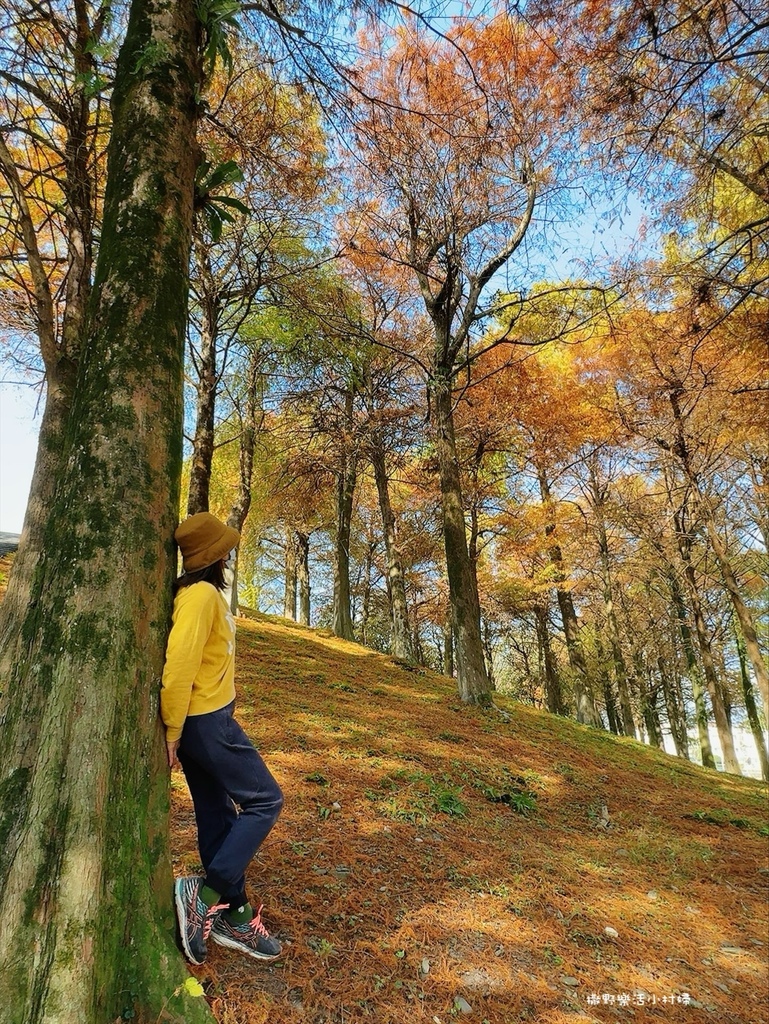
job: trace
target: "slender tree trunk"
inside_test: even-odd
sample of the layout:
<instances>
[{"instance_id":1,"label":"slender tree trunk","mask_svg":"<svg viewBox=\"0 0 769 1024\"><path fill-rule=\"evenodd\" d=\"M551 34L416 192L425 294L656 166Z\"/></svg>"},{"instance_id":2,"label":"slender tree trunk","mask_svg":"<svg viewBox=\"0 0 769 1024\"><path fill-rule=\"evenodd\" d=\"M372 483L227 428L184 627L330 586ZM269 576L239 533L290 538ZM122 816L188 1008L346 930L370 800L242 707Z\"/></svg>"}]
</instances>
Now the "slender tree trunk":
<instances>
[{"instance_id":1,"label":"slender tree trunk","mask_svg":"<svg viewBox=\"0 0 769 1024\"><path fill-rule=\"evenodd\" d=\"M604 699L610 731L616 735L622 735L622 728L616 705L616 698L608 666L607 656L600 639L596 636L596 651L599 663L599 673L602 684Z\"/></svg>"},{"instance_id":2,"label":"slender tree trunk","mask_svg":"<svg viewBox=\"0 0 769 1024\"><path fill-rule=\"evenodd\" d=\"M701 757L703 766L714 769L716 766L710 743L707 710L705 703L700 667L694 645L684 597L677 575L671 570L667 576L681 636L693 698Z\"/></svg>"},{"instance_id":3,"label":"slender tree trunk","mask_svg":"<svg viewBox=\"0 0 769 1024\"><path fill-rule=\"evenodd\" d=\"M309 535L296 530L295 534L296 552L296 567L299 603L299 623L309 627L311 619L311 595L309 565Z\"/></svg>"},{"instance_id":4,"label":"slender tree trunk","mask_svg":"<svg viewBox=\"0 0 769 1024\"><path fill-rule=\"evenodd\" d=\"M551 713L561 715L565 714L562 695L561 684L551 643L547 613L547 608L538 604L534 606L534 611L540 657L541 672L545 682L546 702L547 708Z\"/></svg>"},{"instance_id":5,"label":"slender tree trunk","mask_svg":"<svg viewBox=\"0 0 769 1024\"><path fill-rule=\"evenodd\" d=\"M344 455L343 465L337 480L337 503L334 572L333 629L336 635L349 640L355 639L351 612L350 571L350 555L349 550L355 487L357 480L357 457L354 452L349 452Z\"/></svg>"},{"instance_id":6,"label":"slender tree trunk","mask_svg":"<svg viewBox=\"0 0 769 1024\"><path fill-rule=\"evenodd\" d=\"M413 656L406 595L404 574L397 536L397 525L390 498L389 487L389 479L386 468L384 451L380 439L374 437L371 442L370 457L374 473L383 525L383 529L387 567L387 586L390 605L391 629L391 653L393 657L406 661L412 660Z\"/></svg>"},{"instance_id":7,"label":"slender tree trunk","mask_svg":"<svg viewBox=\"0 0 769 1024\"><path fill-rule=\"evenodd\" d=\"M261 401L260 380L260 351L254 347L249 355L246 373L246 391L244 407L239 413L240 425L239 470L238 489L227 519L227 524L242 534L251 507L253 471L257 437L261 428L264 414ZM231 598L231 612L237 615L239 606L238 593L238 577L241 558L240 548L238 548L232 572L233 578ZM212 465L209 461L206 488L206 496L208 494ZM213 433L211 455L213 455Z\"/></svg>"},{"instance_id":8,"label":"slender tree trunk","mask_svg":"<svg viewBox=\"0 0 769 1024\"><path fill-rule=\"evenodd\" d=\"M98 1024L130 1017L141 1024L211 1020L204 1001L190 996L182 985L187 972L174 944L167 843L168 779L158 718L157 681L162 667L174 566L172 532L177 520L181 450L183 357L195 167L196 97L201 84L200 31L193 1L134 0L117 70L104 219L91 315L82 350L75 400L64 434L65 472L57 482L24 623L25 656L3 671L0 743L0 1020L4 1024ZM117 571L120 585L108 585Z\"/></svg>"},{"instance_id":9,"label":"slender tree trunk","mask_svg":"<svg viewBox=\"0 0 769 1024\"><path fill-rule=\"evenodd\" d=\"M670 728L677 755L689 760L688 739L686 721L683 705L680 701L675 681L671 677L665 657L660 655L657 662Z\"/></svg>"},{"instance_id":10,"label":"slender tree trunk","mask_svg":"<svg viewBox=\"0 0 769 1024\"><path fill-rule=\"evenodd\" d=\"M285 575L283 616L295 621L297 616L297 548L295 531L288 527L285 531Z\"/></svg>"},{"instance_id":11,"label":"slender tree trunk","mask_svg":"<svg viewBox=\"0 0 769 1024\"><path fill-rule=\"evenodd\" d=\"M537 462L536 466L542 501L548 512L545 534L548 542L548 556L555 572L556 588L556 595L563 626L569 660L573 676L577 721L597 727L602 727L602 722L595 704L585 658L579 635L579 624L571 593L561 585L566 581L567 577L561 548L556 539L556 527L550 486L544 467Z\"/></svg>"},{"instance_id":12,"label":"slender tree trunk","mask_svg":"<svg viewBox=\"0 0 769 1024\"><path fill-rule=\"evenodd\" d=\"M633 737L637 736L630 698L627 670L620 640L619 629L614 606L613 588L609 558L608 543L605 527L599 512L598 519L598 537L603 577L605 611L609 637L609 642L617 690L619 695L620 711L623 734Z\"/></svg>"},{"instance_id":13,"label":"slender tree trunk","mask_svg":"<svg viewBox=\"0 0 769 1024\"><path fill-rule=\"evenodd\" d=\"M711 703L722 750L725 770L735 774L741 774L735 751L731 727L723 700L712 654L710 640L705 621L696 575L691 557L691 537L683 532L680 521L676 516L677 540L689 593L689 602L692 613L707 689L711 699Z\"/></svg>"},{"instance_id":14,"label":"slender tree trunk","mask_svg":"<svg viewBox=\"0 0 769 1024\"><path fill-rule=\"evenodd\" d=\"M363 591L361 605L360 640L363 645L368 645L368 626L370 617L372 588L371 583L371 577L373 566L373 560L377 545L377 541L370 533L367 545L365 563L363 569Z\"/></svg>"},{"instance_id":15,"label":"slender tree trunk","mask_svg":"<svg viewBox=\"0 0 769 1024\"><path fill-rule=\"evenodd\" d=\"M469 554L463 505L459 466L454 435L451 382L449 376L433 379L432 396L432 413L436 442L442 498L443 528L457 672L457 686L462 701L473 703L486 703L490 700L491 686L485 668L480 625L480 606L473 568Z\"/></svg>"},{"instance_id":16,"label":"slender tree trunk","mask_svg":"<svg viewBox=\"0 0 769 1024\"><path fill-rule=\"evenodd\" d=\"M769 780L769 759L765 736L762 728L748 669L743 640L739 632L738 622L733 622L740 669L741 678L746 708L751 730L756 747L763 780Z\"/></svg>"},{"instance_id":17,"label":"slender tree trunk","mask_svg":"<svg viewBox=\"0 0 769 1024\"><path fill-rule=\"evenodd\" d=\"M193 443L187 511L188 515L209 511L209 496L215 438L215 414L217 383L216 352L217 326L214 310L204 307L198 369L196 422Z\"/></svg>"}]
</instances>

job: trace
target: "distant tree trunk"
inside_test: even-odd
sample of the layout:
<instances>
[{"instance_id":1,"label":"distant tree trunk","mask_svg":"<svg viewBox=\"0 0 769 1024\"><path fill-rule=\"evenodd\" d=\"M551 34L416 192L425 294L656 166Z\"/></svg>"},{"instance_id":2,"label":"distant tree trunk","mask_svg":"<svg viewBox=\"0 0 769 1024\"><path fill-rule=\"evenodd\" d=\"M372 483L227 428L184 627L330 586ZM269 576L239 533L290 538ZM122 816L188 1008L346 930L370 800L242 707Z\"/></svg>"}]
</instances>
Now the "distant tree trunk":
<instances>
[{"instance_id":1,"label":"distant tree trunk","mask_svg":"<svg viewBox=\"0 0 769 1024\"><path fill-rule=\"evenodd\" d=\"M350 555L349 551L355 490L357 479L357 457L355 452L345 452L343 459L343 464L337 478L336 522L334 568L333 617L333 631L337 636L350 640L355 639L351 612L350 571Z\"/></svg>"},{"instance_id":2,"label":"distant tree trunk","mask_svg":"<svg viewBox=\"0 0 769 1024\"><path fill-rule=\"evenodd\" d=\"M252 348L247 364L245 378L245 400L243 406L237 408L240 424L239 469L238 489L226 523L242 534L252 504L253 469L257 438L263 422L264 412L262 407L260 373L261 357L258 348ZM238 572L240 561L240 549L236 552L233 574L231 609L234 615L238 613ZM209 461L208 472L208 480L210 484L211 464Z\"/></svg>"},{"instance_id":3,"label":"distant tree trunk","mask_svg":"<svg viewBox=\"0 0 769 1024\"><path fill-rule=\"evenodd\" d=\"M736 756L730 722L723 700L712 654L711 645L705 621L699 589L691 556L691 536L684 531L680 518L675 516L678 546L684 569L684 577L688 585L689 599L707 687L710 698L723 755L725 770L735 774L741 774L739 763Z\"/></svg>"},{"instance_id":4,"label":"distant tree trunk","mask_svg":"<svg viewBox=\"0 0 769 1024\"><path fill-rule=\"evenodd\" d=\"M617 619L614 607L613 587L610 567L607 534L602 520L599 516L598 525L598 537L603 575L603 591L606 619L609 636L609 642L616 686L619 696L622 731L625 735L637 737L630 697L627 670L621 644Z\"/></svg>"},{"instance_id":5,"label":"distant tree trunk","mask_svg":"<svg viewBox=\"0 0 769 1024\"><path fill-rule=\"evenodd\" d=\"M573 675L577 721L597 727L603 727L602 722L594 701L591 684L588 674L586 661L580 640L578 619L570 591L561 586L567 578L561 547L557 542L550 485L544 467L537 462L536 466L542 501L548 511L548 520L545 527L545 535L548 542L548 552L551 564L555 571L556 595L563 626L569 660Z\"/></svg>"},{"instance_id":6,"label":"distant tree trunk","mask_svg":"<svg viewBox=\"0 0 769 1024\"><path fill-rule=\"evenodd\" d=\"M297 530L295 534L296 552L296 568L299 604L299 623L309 627L311 619L311 595L309 565L309 535Z\"/></svg>"},{"instance_id":7,"label":"distant tree trunk","mask_svg":"<svg viewBox=\"0 0 769 1024\"><path fill-rule=\"evenodd\" d=\"M413 660L413 653L408 614L404 575L397 536L397 525L390 498L388 477L383 446L380 440L376 437L371 440L370 455L376 483L383 526L387 567L387 586L390 605L391 629L391 653L393 657L407 661Z\"/></svg>"},{"instance_id":8,"label":"distant tree trunk","mask_svg":"<svg viewBox=\"0 0 769 1024\"><path fill-rule=\"evenodd\" d=\"M217 388L216 347L217 329L215 312L204 307L198 366L196 425L193 440L187 515L209 511L210 484L214 449L216 392Z\"/></svg>"},{"instance_id":9,"label":"distant tree trunk","mask_svg":"<svg viewBox=\"0 0 769 1024\"><path fill-rule=\"evenodd\" d=\"M284 617L295 621L297 616L297 551L296 534L293 528L285 528L285 579L283 613Z\"/></svg>"},{"instance_id":10,"label":"distant tree trunk","mask_svg":"<svg viewBox=\"0 0 769 1024\"><path fill-rule=\"evenodd\" d=\"M599 637L596 637L596 649L599 665L599 675L601 680L608 722L610 731L616 735L622 735L622 728L616 705L615 694L607 664L607 656Z\"/></svg>"},{"instance_id":11,"label":"distant tree trunk","mask_svg":"<svg viewBox=\"0 0 769 1024\"><path fill-rule=\"evenodd\" d=\"M534 612L540 656L541 671L545 682L546 700L547 709L552 713L561 715L565 714L559 675L551 643L547 611L545 606L536 603L534 607Z\"/></svg>"},{"instance_id":12,"label":"distant tree trunk","mask_svg":"<svg viewBox=\"0 0 769 1024\"><path fill-rule=\"evenodd\" d=\"M664 744L658 708L657 706L660 687L654 685L652 677L648 679L640 652L636 652L634 658L643 719L650 744L664 750Z\"/></svg>"},{"instance_id":13,"label":"distant tree trunk","mask_svg":"<svg viewBox=\"0 0 769 1024\"><path fill-rule=\"evenodd\" d=\"M368 645L368 628L371 605L371 577L373 566L373 560L377 545L376 539L370 533L366 549L366 555L363 570L363 592L361 606L360 638L363 645Z\"/></svg>"},{"instance_id":14,"label":"distant tree trunk","mask_svg":"<svg viewBox=\"0 0 769 1024\"><path fill-rule=\"evenodd\" d=\"M167 842L168 782L156 701L169 615L181 458L183 358L195 170L199 160L195 134L201 80L200 29L193 1L134 0L117 68L104 217L91 313L82 350L74 405L64 432L63 472L57 483L24 623L25 658L3 667L0 751L0 1018L6 1024L98 1023L131 1017L138 1022L212 1020L205 1003L183 989L187 972L174 944Z\"/></svg>"},{"instance_id":15,"label":"distant tree trunk","mask_svg":"<svg viewBox=\"0 0 769 1024\"><path fill-rule=\"evenodd\" d=\"M457 684L460 697L465 702L484 704L490 700L491 688L485 667L480 625L480 607L473 567L469 554L463 506L459 467L454 434L451 379L449 375L432 379L432 414L437 450L442 500L443 528L455 653L457 668Z\"/></svg>"},{"instance_id":16,"label":"distant tree trunk","mask_svg":"<svg viewBox=\"0 0 769 1024\"><path fill-rule=\"evenodd\" d=\"M688 738L685 712L677 688L675 679L671 678L666 660L663 655L659 655L657 662L670 729L677 755L689 760Z\"/></svg>"},{"instance_id":17,"label":"distant tree trunk","mask_svg":"<svg viewBox=\"0 0 769 1024\"><path fill-rule=\"evenodd\" d=\"M749 674L743 639L739 632L739 625L735 620L733 624L740 668L742 685L746 708L751 730L756 747L763 780L769 780L769 757L767 753L766 741L764 736Z\"/></svg>"}]
</instances>

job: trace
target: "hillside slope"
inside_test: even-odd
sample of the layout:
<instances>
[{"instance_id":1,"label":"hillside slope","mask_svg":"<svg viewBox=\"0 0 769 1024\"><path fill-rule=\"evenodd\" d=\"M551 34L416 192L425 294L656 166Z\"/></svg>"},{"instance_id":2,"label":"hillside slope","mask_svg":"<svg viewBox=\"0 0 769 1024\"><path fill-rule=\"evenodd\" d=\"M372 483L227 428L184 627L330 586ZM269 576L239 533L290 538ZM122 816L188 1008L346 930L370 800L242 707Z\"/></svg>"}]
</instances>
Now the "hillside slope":
<instances>
[{"instance_id":1,"label":"hillside slope","mask_svg":"<svg viewBox=\"0 0 769 1024\"><path fill-rule=\"evenodd\" d=\"M628 740L619 739L499 698L500 711L461 707L450 679L397 666L388 657L288 623L259 617L239 621L238 716L285 789L285 811L253 866L249 882L269 926L287 945L284 959L266 967L214 946L206 964L195 971L221 1024L383 1022L513 1022L671 1021L761 1024L767 1020L769 850L766 790L760 783L704 770ZM173 774L174 853L177 873L199 869L191 807L182 774Z\"/></svg>"}]
</instances>

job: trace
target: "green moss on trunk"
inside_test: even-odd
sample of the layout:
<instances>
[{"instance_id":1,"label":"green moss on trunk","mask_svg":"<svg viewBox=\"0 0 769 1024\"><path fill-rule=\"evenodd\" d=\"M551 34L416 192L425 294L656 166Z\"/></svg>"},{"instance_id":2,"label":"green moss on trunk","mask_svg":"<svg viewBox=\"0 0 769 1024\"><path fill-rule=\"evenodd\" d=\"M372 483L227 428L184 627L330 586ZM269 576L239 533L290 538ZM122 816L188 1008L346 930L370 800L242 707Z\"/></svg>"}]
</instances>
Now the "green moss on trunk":
<instances>
[{"instance_id":1,"label":"green moss on trunk","mask_svg":"<svg viewBox=\"0 0 769 1024\"><path fill-rule=\"evenodd\" d=\"M0 828L6 840L0 864L0 1024L103 1024L131 1013L137 1022L211 1020L205 1002L185 991L186 968L174 944L170 872L167 850L168 778L157 711L157 691L169 618L181 460L182 376L196 150L196 90L201 80L200 35L194 0L134 0L116 81L104 222L93 299L84 336L74 402L63 431L63 460L21 630L20 657L4 668L0 773Z\"/></svg>"}]
</instances>

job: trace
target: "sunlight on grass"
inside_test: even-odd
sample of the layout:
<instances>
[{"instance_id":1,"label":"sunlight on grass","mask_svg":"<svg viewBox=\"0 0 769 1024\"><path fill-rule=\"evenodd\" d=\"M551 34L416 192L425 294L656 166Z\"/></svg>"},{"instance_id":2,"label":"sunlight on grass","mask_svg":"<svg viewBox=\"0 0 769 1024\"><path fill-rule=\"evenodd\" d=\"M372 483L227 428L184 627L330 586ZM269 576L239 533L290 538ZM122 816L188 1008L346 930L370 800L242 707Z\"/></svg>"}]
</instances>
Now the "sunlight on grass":
<instances>
[{"instance_id":1,"label":"sunlight on grass","mask_svg":"<svg viewBox=\"0 0 769 1024\"><path fill-rule=\"evenodd\" d=\"M401 669L387 657L282 621L254 617L238 623L238 714L287 793L283 815L249 872L249 886L265 908L266 921L286 943L286 958L264 969L216 947L196 975L207 988L220 1024L363 1024L406 1024L464 1019L457 998L465 999L477 1024L578 1024L617 1020L617 1009L588 1003L589 993L691 994L697 1005L650 1015L634 1009L627 1019L744 1024L762 1019L766 999L767 913L767 843L757 830L765 819L766 786L706 771L654 751L499 698L510 722L494 711L460 705L450 679ZM185 786L172 783L176 870L192 870L197 862L192 814Z\"/></svg>"}]
</instances>

